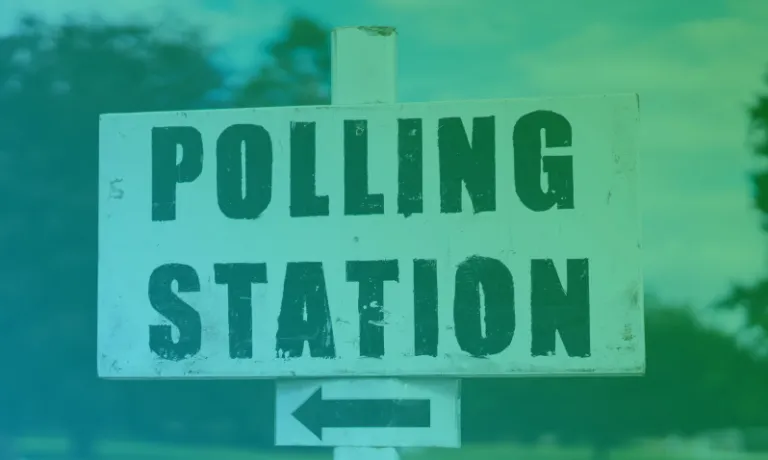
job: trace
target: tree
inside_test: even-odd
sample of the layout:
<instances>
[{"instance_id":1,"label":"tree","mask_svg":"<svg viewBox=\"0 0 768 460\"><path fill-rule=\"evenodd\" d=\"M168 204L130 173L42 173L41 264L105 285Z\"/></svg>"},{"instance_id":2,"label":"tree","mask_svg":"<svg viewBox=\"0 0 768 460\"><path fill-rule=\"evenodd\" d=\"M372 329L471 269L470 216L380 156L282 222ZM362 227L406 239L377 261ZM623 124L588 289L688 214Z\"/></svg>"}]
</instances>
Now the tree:
<instances>
[{"instance_id":1,"label":"tree","mask_svg":"<svg viewBox=\"0 0 768 460\"><path fill-rule=\"evenodd\" d=\"M755 344L756 351L762 354L768 353L768 279L763 279L752 285L736 285L731 291L719 304L720 308L739 311L744 314L745 322L745 332L756 334L758 338ZM755 103L749 108L750 131L753 136L753 152L761 160L768 159L768 94L764 93L757 96ZM753 204L759 213L761 218L762 229L768 232L768 166L764 165L752 174ZM768 71L764 78L768 86Z\"/></svg>"},{"instance_id":2,"label":"tree","mask_svg":"<svg viewBox=\"0 0 768 460\"><path fill-rule=\"evenodd\" d=\"M296 17L291 20L283 33L266 47L266 51L269 58L267 63L255 76L235 93L234 104L240 107L260 106L264 107L279 106L324 105L330 103L330 79L331 65L330 34L328 29L305 17Z\"/></svg>"},{"instance_id":3,"label":"tree","mask_svg":"<svg viewBox=\"0 0 768 460\"><path fill-rule=\"evenodd\" d=\"M221 407L228 407L250 427L258 421L262 440L270 438L256 404L269 408L272 392L262 384L235 382L100 382L95 374L97 235L98 122L103 113L179 110L229 106L326 103L329 74L328 32L304 17L290 21L284 34L269 47L270 61L244 88L225 88L222 71L214 65L203 31L178 25L174 35L158 33L164 28L151 23L122 25L96 21L70 21L53 25L28 16L8 36L0 36L0 197L0 256L4 262L0 287L0 333L4 368L0 382L0 433L26 429L42 430L66 427L80 456L87 456L96 428L111 431L132 427L136 434L156 436L181 423L186 431L211 432L203 426L208 415L221 418ZM214 94L233 94L237 97L222 102L213 99ZM240 438L254 438L254 432L240 432Z\"/></svg>"},{"instance_id":4,"label":"tree","mask_svg":"<svg viewBox=\"0 0 768 460\"><path fill-rule=\"evenodd\" d=\"M464 386L464 430L467 440L495 441L515 438L522 441L534 441L545 434L554 434L562 443L590 443L596 459L606 459L613 448L635 438L673 434L688 435L707 430L743 425L761 416L756 408L763 407L767 400L760 390L768 382L761 374L761 365L754 356L739 348L731 337L702 326L687 308L661 305L652 299L647 299L646 332L647 374L642 377L601 377L539 378L512 380L469 380Z\"/></svg>"},{"instance_id":5,"label":"tree","mask_svg":"<svg viewBox=\"0 0 768 460\"><path fill-rule=\"evenodd\" d=\"M751 131L755 136L753 145L755 154L762 159L768 159L768 94L763 94L758 96L756 101L749 111L749 116L751 124ZM768 230L768 167L764 166L752 175L754 205L760 213L763 220L763 228ZM767 71L764 78L767 86L768 84L768 73Z\"/></svg>"},{"instance_id":6,"label":"tree","mask_svg":"<svg viewBox=\"0 0 768 460\"><path fill-rule=\"evenodd\" d=\"M95 379L97 228L98 118L104 113L198 108L206 105L206 96L222 84L222 77L209 60L210 51L195 30L182 31L176 38L160 38L151 25L116 25L99 22L69 22L53 26L29 16L22 21L13 34L0 38L0 159L2 163L0 194L5 199L2 218L2 260L11 262L1 275L6 282L1 285L3 340L15 346L2 349L5 368L19 378L3 384L14 385L15 403L28 405L30 390L37 392L64 419L60 422L71 428L76 442L85 455L101 386Z\"/></svg>"}]
</instances>

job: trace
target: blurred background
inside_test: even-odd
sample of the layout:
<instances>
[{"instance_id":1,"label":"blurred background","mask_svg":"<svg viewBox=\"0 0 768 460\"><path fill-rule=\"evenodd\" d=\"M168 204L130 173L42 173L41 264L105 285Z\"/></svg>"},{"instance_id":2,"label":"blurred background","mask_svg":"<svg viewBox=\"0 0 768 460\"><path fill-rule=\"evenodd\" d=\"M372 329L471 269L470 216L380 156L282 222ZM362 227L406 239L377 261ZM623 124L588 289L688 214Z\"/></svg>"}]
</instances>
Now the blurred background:
<instances>
[{"instance_id":1,"label":"blurred background","mask_svg":"<svg viewBox=\"0 0 768 460\"><path fill-rule=\"evenodd\" d=\"M641 184L647 300L647 376L640 378L469 380L463 384L463 448L459 450L404 450L407 459L768 459L768 273L765 230L768 226L768 170L760 160L768 156L768 0L647 0L643 2L472 0L0 0L0 459L292 459L330 458L330 451L273 448L273 385L265 381L106 382L95 377L98 118L100 113L329 103L331 28L352 25L387 25L399 28L399 100L405 102L479 98L558 96L619 92L641 94Z\"/></svg>"}]
</instances>

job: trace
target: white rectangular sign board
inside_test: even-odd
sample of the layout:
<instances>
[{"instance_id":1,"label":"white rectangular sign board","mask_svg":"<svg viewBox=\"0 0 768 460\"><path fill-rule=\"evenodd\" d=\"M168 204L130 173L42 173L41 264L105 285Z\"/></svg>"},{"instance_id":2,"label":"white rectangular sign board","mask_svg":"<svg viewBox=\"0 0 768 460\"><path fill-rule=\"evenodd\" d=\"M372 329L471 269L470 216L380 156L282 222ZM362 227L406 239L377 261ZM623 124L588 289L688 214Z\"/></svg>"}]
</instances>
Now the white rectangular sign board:
<instances>
[{"instance_id":1,"label":"white rectangular sign board","mask_svg":"<svg viewBox=\"0 0 768 460\"><path fill-rule=\"evenodd\" d=\"M100 122L98 351L98 375L113 378L236 378L407 376L470 377L591 374L642 374L645 366L641 262L635 141L639 114L635 94L555 99L494 100L383 105L248 109L104 115Z\"/></svg>"}]
</instances>

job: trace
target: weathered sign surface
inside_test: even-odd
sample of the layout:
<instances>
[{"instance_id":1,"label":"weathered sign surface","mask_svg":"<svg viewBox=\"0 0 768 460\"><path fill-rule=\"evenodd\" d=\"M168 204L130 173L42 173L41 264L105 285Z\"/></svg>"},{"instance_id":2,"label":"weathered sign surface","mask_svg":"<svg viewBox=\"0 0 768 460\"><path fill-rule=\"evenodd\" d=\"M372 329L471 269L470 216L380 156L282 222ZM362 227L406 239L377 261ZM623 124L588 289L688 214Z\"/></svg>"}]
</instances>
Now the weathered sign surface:
<instances>
[{"instance_id":1,"label":"weathered sign surface","mask_svg":"<svg viewBox=\"0 0 768 460\"><path fill-rule=\"evenodd\" d=\"M313 380L300 379L279 382L281 390L276 393L275 445L339 446L419 446L458 447L460 441L458 383L456 379L437 379L405 381L392 379L336 380Z\"/></svg>"},{"instance_id":2,"label":"weathered sign surface","mask_svg":"<svg viewBox=\"0 0 768 460\"><path fill-rule=\"evenodd\" d=\"M106 115L100 121L99 304L98 371L102 377L135 378L414 376L507 376L549 374L638 374L644 371L643 312L635 144L639 108L635 94L575 98L471 101L359 106L250 109Z\"/></svg>"}]
</instances>

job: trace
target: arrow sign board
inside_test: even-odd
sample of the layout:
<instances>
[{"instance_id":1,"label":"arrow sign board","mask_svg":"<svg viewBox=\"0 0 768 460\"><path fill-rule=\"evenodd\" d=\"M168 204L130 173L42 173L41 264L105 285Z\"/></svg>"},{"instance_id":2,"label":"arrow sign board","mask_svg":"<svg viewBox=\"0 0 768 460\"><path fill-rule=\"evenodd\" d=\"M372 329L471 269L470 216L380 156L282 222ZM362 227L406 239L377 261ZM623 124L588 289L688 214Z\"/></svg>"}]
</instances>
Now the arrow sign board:
<instances>
[{"instance_id":1,"label":"arrow sign board","mask_svg":"<svg viewBox=\"0 0 768 460\"><path fill-rule=\"evenodd\" d=\"M458 384L456 380L446 381L400 381L388 379L360 380L280 381L276 399L276 445L344 446L424 446L457 447L459 443L459 415Z\"/></svg>"},{"instance_id":2,"label":"arrow sign board","mask_svg":"<svg viewBox=\"0 0 768 460\"><path fill-rule=\"evenodd\" d=\"M406 399L398 398L376 399L324 399L321 386L298 408L294 411L293 416L322 441L323 428L430 428L430 400L416 398Z\"/></svg>"},{"instance_id":3,"label":"arrow sign board","mask_svg":"<svg viewBox=\"0 0 768 460\"><path fill-rule=\"evenodd\" d=\"M499 100L383 105L250 109L107 115L100 120L98 351L99 375L116 378L230 378L431 376L456 377L561 374L640 374L645 366L635 143L639 107L635 94L561 99Z\"/></svg>"}]
</instances>

